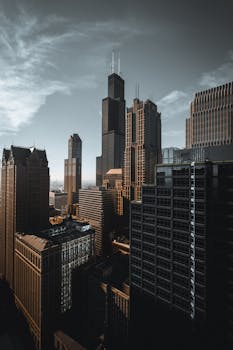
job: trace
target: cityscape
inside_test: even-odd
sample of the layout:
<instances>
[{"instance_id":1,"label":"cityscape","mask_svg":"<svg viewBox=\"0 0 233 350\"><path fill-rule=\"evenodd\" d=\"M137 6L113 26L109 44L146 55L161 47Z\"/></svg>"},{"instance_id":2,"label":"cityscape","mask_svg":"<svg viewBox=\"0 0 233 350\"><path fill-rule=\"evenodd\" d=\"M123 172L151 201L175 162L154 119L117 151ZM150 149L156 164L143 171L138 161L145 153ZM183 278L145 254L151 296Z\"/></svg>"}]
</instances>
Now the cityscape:
<instances>
[{"instance_id":1,"label":"cityscape","mask_svg":"<svg viewBox=\"0 0 233 350\"><path fill-rule=\"evenodd\" d=\"M185 350L233 350L233 47L229 37L233 30L231 20L233 5L230 0L198 1L188 4L182 0L176 0L167 13L168 1L130 1L116 3L100 0L100 4L70 0L65 4L60 0L7 2L0 0L0 45L2 49L0 81L0 151L1 155L0 196L0 350L124 350L128 349ZM188 35L191 40L190 55L186 52ZM200 50L193 59L188 59L198 46Z\"/></svg>"}]
</instances>

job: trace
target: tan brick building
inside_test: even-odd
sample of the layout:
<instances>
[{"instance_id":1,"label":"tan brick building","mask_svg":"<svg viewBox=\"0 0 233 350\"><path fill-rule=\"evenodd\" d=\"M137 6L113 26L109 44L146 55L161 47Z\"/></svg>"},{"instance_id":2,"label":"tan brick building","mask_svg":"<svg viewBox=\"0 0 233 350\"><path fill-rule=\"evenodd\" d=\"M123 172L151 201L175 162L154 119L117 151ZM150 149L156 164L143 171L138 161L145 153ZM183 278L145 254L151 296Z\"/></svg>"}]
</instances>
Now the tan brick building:
<instances>
[{"instance_id":1,"label":"tan brick building","mask_svg":"<svg viewBox=\"0 0 233 350\"><path fill-rule=\"evenodd\" d=\"M141 101L136 97L133 102L133 106L131 108L127 108L126 125L125 151L124 158L124 184L125 196L130 200L139 200L141 197L141 187L143 183L149 184L154 182L154 170L155 164L161 162L161 114L157 111L157 107L151 100L146 100L145 102Z\"/></svg>"},{"instance_id":2,"label":"tan brick building","mask_svg":"<svg viewBox=\"0 0 233 350\"><path fill-rule=\"evenodd\" d=\"M233 82L229 83L196 93L190 108L190 117L186 121L186 148L209 146L215 146L231 144L233 143Z\"/></svg>"}]
</instances>

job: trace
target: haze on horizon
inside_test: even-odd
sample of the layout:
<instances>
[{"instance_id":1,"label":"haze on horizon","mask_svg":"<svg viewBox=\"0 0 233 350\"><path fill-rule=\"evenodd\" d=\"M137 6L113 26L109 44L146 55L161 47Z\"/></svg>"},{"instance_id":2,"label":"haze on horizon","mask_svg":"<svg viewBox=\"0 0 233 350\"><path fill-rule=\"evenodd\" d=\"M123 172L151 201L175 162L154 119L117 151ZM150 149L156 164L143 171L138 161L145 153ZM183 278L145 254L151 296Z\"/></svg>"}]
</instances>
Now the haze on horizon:
<instances>
[{"instance_id":1,"label":"haze on horizon","mask_svg":"<svg viewBox=\"0 0 233 350\"><path fill-rule=\"evenodd\" d=\"M64 162L68 152L68 139L71 134L78 133L83 141L82 168L83 180L92 182L95 178L95 157L101 154L101 117L102 99L107 96L107 76L110 72L112 49L120 50L122 76L125 80L126 100L127 107L131 106L135 93L136 84L140 85L140 99L150 99L157 104L162 116L162 147L170 146L183 147L185 143L185 119L189 113L189 105L195 92L233 80L233 44L231 38L233 30L233 4L232 0L194 1L176 0L171 3L167 0L123 1L115 1L39 0L0 0L0 152L11 144L28 147L33 146L46 149L52 180L63 180Z\"/></svg>"}]
</instances>

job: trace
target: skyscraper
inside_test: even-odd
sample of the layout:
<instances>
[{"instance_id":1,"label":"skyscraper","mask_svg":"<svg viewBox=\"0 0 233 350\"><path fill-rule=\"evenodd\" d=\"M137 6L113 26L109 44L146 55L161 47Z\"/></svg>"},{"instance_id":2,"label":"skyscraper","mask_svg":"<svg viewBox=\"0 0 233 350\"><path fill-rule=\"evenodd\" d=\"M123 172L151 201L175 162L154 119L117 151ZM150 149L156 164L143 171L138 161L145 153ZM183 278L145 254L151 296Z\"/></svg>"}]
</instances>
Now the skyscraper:
<instances>
[{"instance_id":1,"label":"skyscraper","mask_svg":"<svg viewBox=\"0 0 233 350\"><path fill-rule=\"evenodd\" d=\"M49 172L48 163L45 151L34 148L24 148L11 146L10 150L4 149L2 160L1 193L1 201L0 240L0 274L5 277L11 288L13 288L14 270L14 234L17 232L30 232L47 227L49 214Z\"/></svg>"},{"instance_id":2,"label":"skyscraper","mask_svg":"<svg viewBox=\"0 0 233 350\"><path fill-rule=\"evenodd\" d=\"M142 202L131 202L131 244L130 267L132 320L136 322L137 327L143 324L142 330L148 331L147 335L153 338L153 327L159 330L157 340L163 344L163 349L170 349L171 345L175 348L185 348L196 349L198 344L201 349L215 349L224 348L222 343L232 348L233 333L232 320L232 276L231 271L233 267L232 258L232 215L233 165L232 161L192 163L169 165L158 165L156 171L156 185L146 185L142 187ZM191 339L192 329L195 329L195 337ZM165 338L168 333L170 338Z\"/></svg>"},{"instance_id":3,"label":"skyscraper","mask_svg":"<svg viewBox=\"0 0 233 350\"><path fill-rule=\"evenodd\" d=\"M98 185L101 182L100 177L100 172L99 168L101 164L102 170L102 181L108 170L115 168L120 168L123 166L123 162L125 142L125 110L124 87L124 81L117 73L113 73L108 76L108 96L102 100L102 159L100 163L101 158L97 157L97 165Z\"/></svg>"},{"instance_id":4,"label":"skyscraper","mask_svg":"<svg viewBox=\"0 0 233 350\"><path fill-rule=\"evenodd\" d=\"M72 204L79 202L78 201L78 192L81 187L81 175L82 153L82 141L77 133L70 136L68 143L68 159L65 160L64 185L64 191L68 193L68 209L70 212Z\"/></svg>"},{"instance_id":5,"label":"skyscraper","mask_svg":"<svg viewBox=\"0 0 233 350\"><path fill-rule=\"evenodd\" d=\"M95 248L97 256L106 255L110 253L112 248L111 244L112 238L111 233L114 228L115 224L116 202L116 191L112 189L107 190L101 187L92 187L94 188L84 189L80 190L79 197L79 214L80 218L87 220L92 226L95 230Z\"/></svg>"},{"instance_id":6,"label":"skyscraper","mask_svg":"<svg viewBox=\"0 0 233 350\"><path fill-rule=\"evenodd\" d=\"M190 108L190 117L186 121L186 148L209 146L225 145L233 143L233 82L203 91L196 93Z\"/></svg>"},{"instance_id":7,"label":"skyscraper","mask_svg":"<svg viewBox=\"0 0 233 350\"><path fill-rule=\"evenodd\" d=\"M154 182L154 168L155 164L161 162L161 119L160 114L157 110L157 106L149 100L141 101L137 98L135 98L132 107L127 109L126 126L126 139L124 159L124 180L125 196L130 200L137 200L141 198L141 187L143 183L149 184Z\"/></svg>"}]
</instances>

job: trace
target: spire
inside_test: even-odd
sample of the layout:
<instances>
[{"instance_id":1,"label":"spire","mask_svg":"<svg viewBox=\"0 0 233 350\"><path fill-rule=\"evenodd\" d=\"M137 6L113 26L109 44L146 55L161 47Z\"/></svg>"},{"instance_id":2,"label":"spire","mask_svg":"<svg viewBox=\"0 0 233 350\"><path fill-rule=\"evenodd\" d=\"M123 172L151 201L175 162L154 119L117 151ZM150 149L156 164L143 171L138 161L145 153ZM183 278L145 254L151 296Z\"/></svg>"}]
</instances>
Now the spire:
<instances>
[{"instance_id":1,"label":"spire","mask_svg":"<svg viewBox=\"0 0 233 350\"><path fill-rule=\"evenodd\" d=\"M112 58L111 71L112 75L115 71L115 51L113 48L112 53Z\"/></svg>"},{"instance_id":2,"label":"spire","mask_svg":"<svg viewBox=\"0 0 233 350\"><path fill-rule=\"evenodd\" d=\"M118 52L118 75L120 76L121 75L120 66L120 49Z\"/></svg>"}]
</instances>

